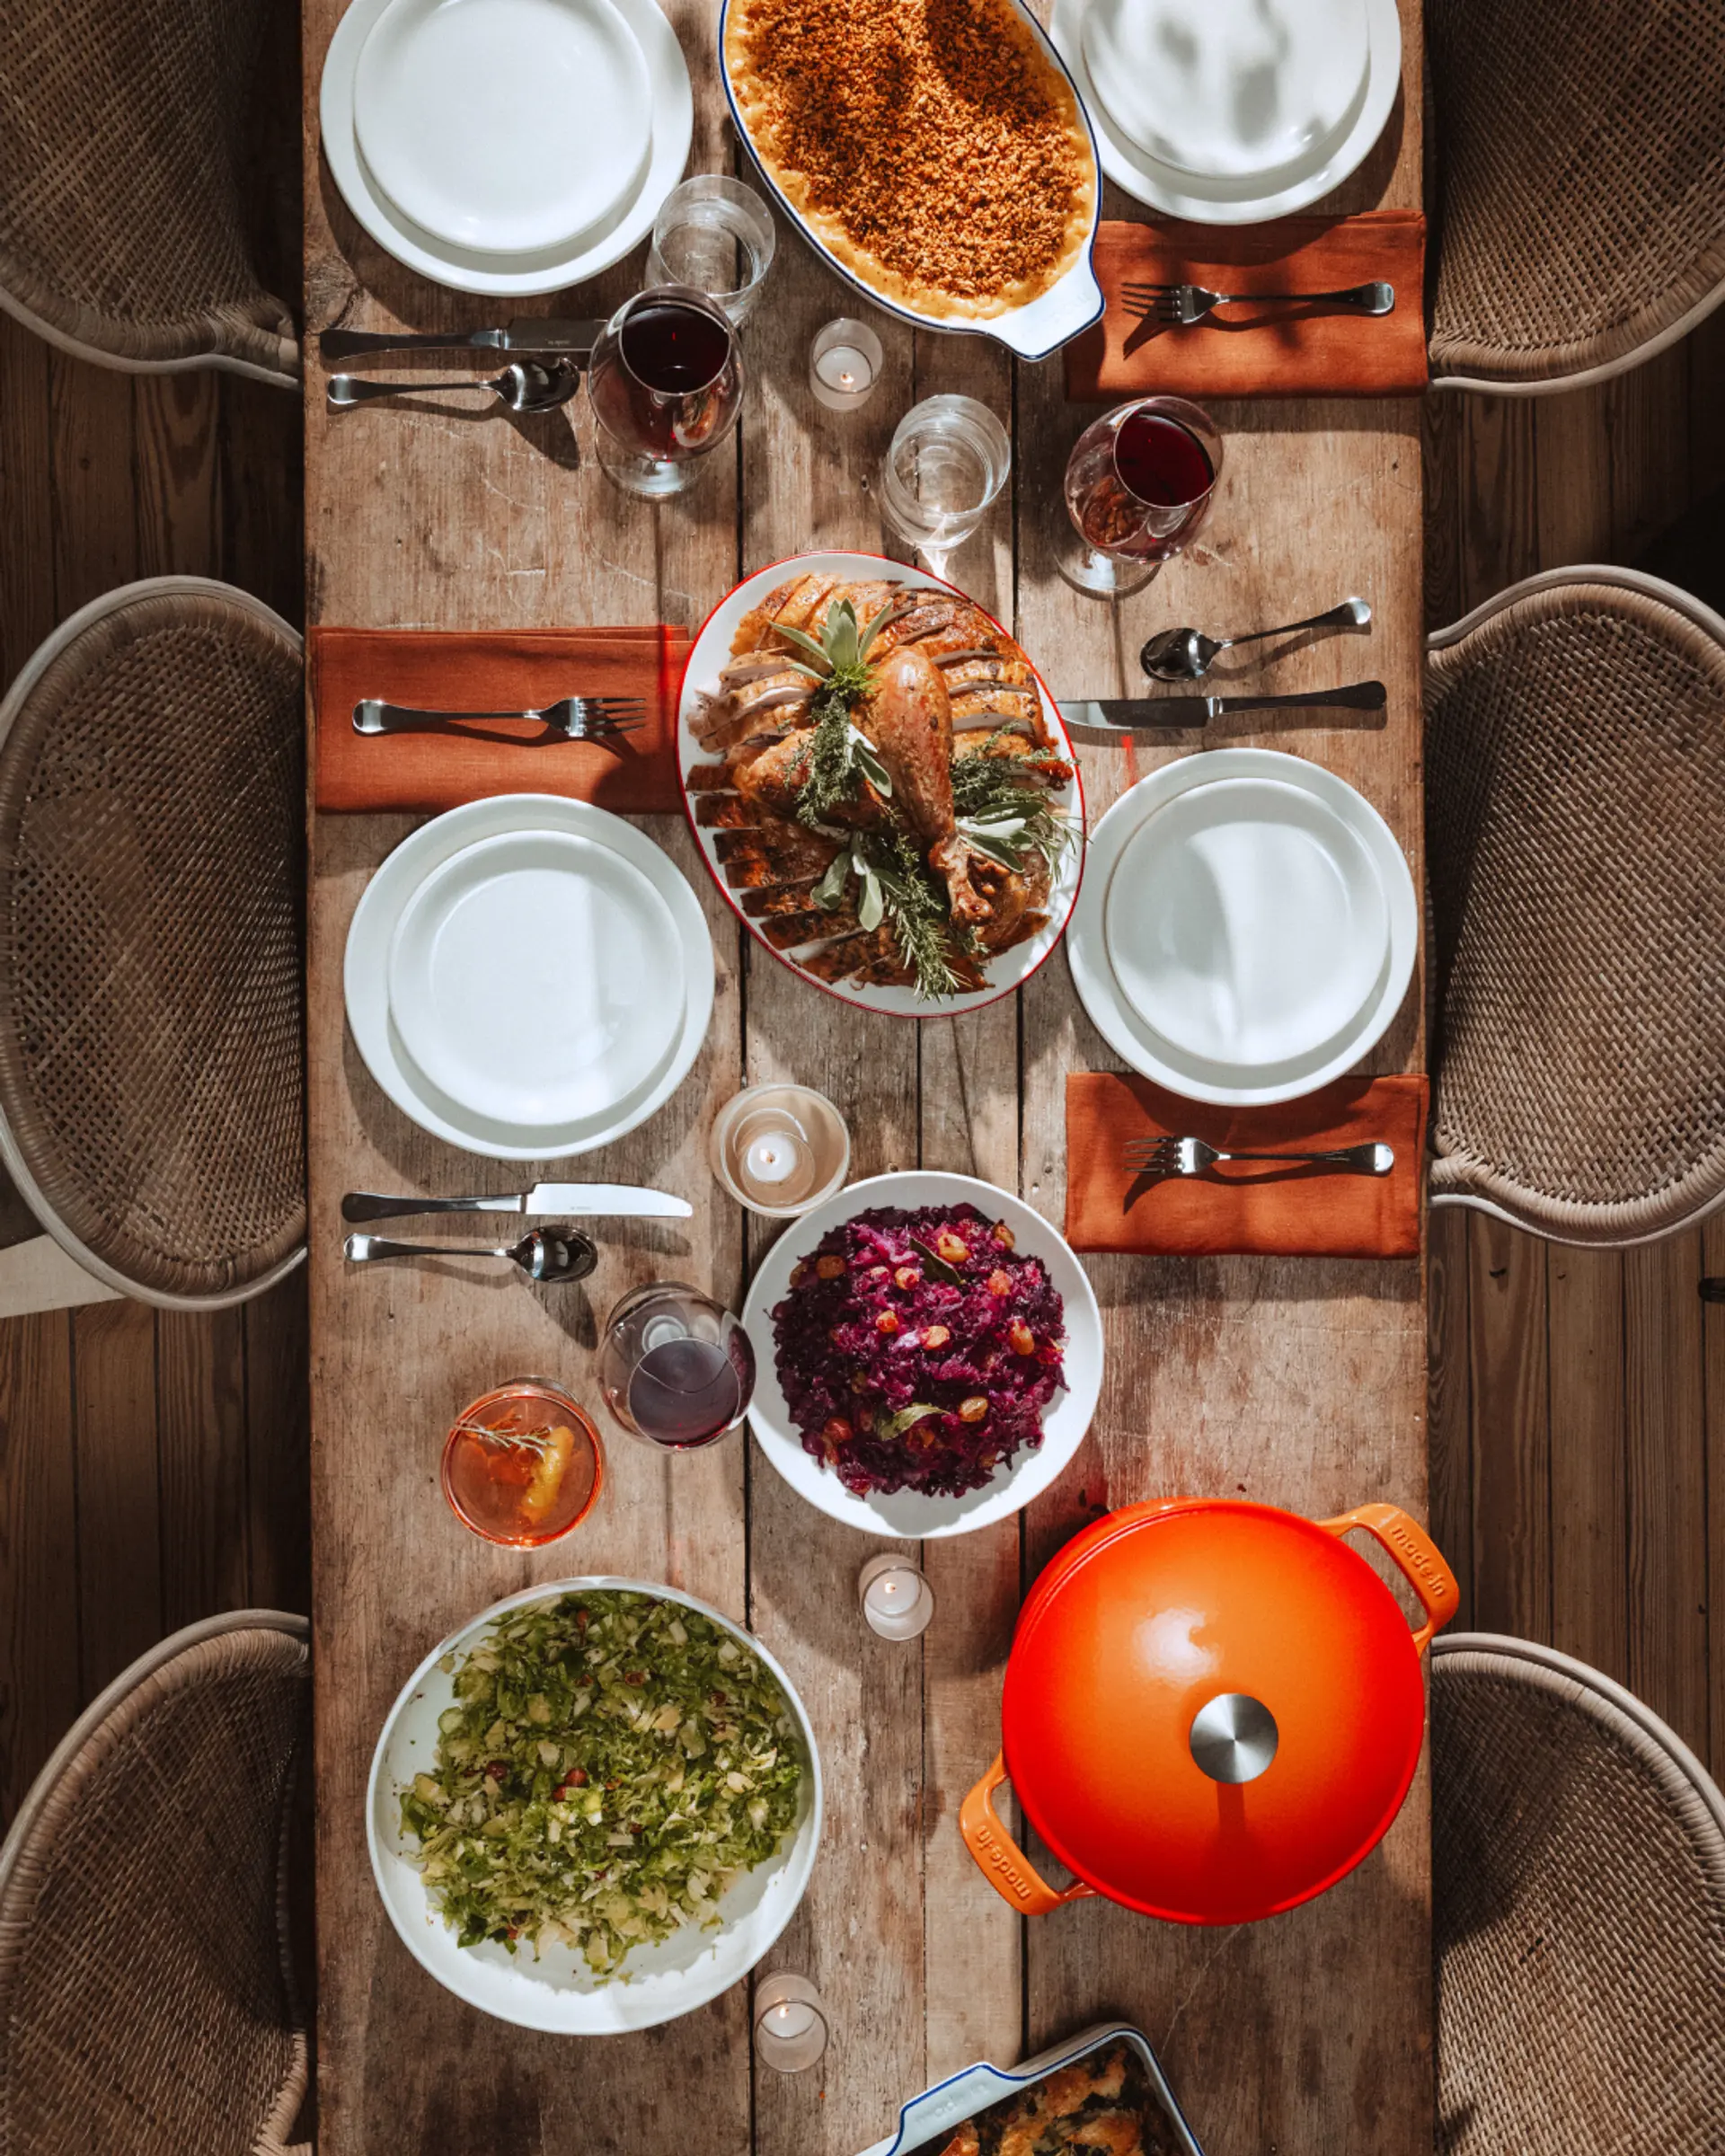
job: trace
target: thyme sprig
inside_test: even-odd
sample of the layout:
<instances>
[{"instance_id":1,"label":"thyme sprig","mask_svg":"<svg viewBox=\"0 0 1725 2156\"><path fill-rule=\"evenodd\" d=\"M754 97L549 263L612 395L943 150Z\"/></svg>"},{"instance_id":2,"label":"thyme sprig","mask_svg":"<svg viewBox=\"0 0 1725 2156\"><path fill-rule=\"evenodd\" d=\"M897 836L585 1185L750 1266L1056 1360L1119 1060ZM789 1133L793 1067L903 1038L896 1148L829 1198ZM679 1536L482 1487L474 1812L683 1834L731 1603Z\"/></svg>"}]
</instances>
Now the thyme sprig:
<instances>
[{"instance_id":1,"label":"thyme sprig","mask_svg":"<svg viewBox=\"0 0 1725 2156\"><path fill-rule=\"evenodd\" d=\"M854 796L859 773L884 800L892 797L891 779L872 744L853 719L853 711L867 694L871 678L867 659L870 645L891 610L883 607L860 630L852 601L844 598L828 608L818 640L788 624L778 624L778 633L808 656L788 662L818 685L809 705L814 731L799 765L801 772L797 816L807 826L818 825L836 808Z\"/></svg>"}]
</instances>

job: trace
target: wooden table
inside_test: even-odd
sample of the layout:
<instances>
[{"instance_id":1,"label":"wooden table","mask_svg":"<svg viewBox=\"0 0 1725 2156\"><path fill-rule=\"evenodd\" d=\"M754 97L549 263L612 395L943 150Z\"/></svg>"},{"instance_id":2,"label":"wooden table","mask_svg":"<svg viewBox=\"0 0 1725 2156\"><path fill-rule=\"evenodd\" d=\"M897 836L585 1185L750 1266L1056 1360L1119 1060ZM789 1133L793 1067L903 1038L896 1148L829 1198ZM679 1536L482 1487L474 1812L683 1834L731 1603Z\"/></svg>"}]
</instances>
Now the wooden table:
<instances>
[{"instance_id":1,"label":"wooden table","mask_svg":"<svg viewBox=\"0 0 1725 2156\"><path fill-rule=\"evenodd\" d=\"M1022 1586L1096 1510L1159 1494L1245 1495L1318 1515L1384 1497L1423 1513L1426 1491L1424 1268L1317 1260L1092 1260L1110 1354L1099 1418L1069 1473L1019 1520L923 1550L940 1610L920 1645L876 1640L855 1613L854 1575L874 1544L808 1508L741 1439L670 1462L617 1437L604 1504L571 1545L532 1558L491 1550L454 1525L437 1490L437 1447L453 1410L497 1379L530 1368L559 1374L592 1403L595 1327L624 1288L653 1277L690 1277L736 1300L767 1235L720 1196L704 1162L709 1119L741 1082L792 1076L827 1091L850 1117L858 1176L922 1163L982 1175L1061 1218L1066 1073L1113 1065L1057 959L1018 995L969 1017L915 1024L845 1011L745 943L678 821L650 826L701 896L712 928L720 988L704 1055L666 1110L579 1171L671 1187L694 1204L688 1224L611 1224L590 1291L535 1290L470 1265L343 1268L337 1212L344 1188L518 1188L513 1171L458 1156L411 1126L370 1082L344 1029L341 960L354 903L409 818L314 818L310 990L320 2156L557 2156L561 2151L849 2156L891 2130L904 2099L973 2058L1007 2061L1103 2015L1124 2014L1149 2032L1210 2156L1425 2156L1432 2143L1428 1806L1423 1779L1384 1845L1342 1886L1288 1916L1234 1931L1159 1926L1094 1899L1025 1927L989 1888L959 1842L958 1802L997 1747L1000 1676ZM1068 592L1050 569L1065 455L1088 415L1064 404L1059 361L1021 367L981 338L917 336L878 314L885 377L866 410L840 419L812 405L805 374L814 329L855 304L785 231L766 299L744 336L752 384L739 440L681 502L654 511L622 501L593 465L586 411L520 425L376 406L328 418L314 358L306 388L308 612L313 622L431 628L698 620L743 572L806 548L880 544L871 492L890 428L913 399L945 388L977 394L1013 424L1013 495L954 565L956 579L1008 621L1059 694L1130 693L1143 635L1175 621L1245 629L1367 594L1377 614L1370 645L1323 645L1278 668L1280 686L1379 673L1392 692L1382 729L1226 733L1318 759L1363 788L1420 868L1421 479L1416 403L1287 402L1218 407L1228 461L1212 526L1190 555L1117 612ZM381 1719L403 1677L441 1633L502 1594L577 1568L675 1582L750 1625L787 1666L817 1724L828 1792L825 1842L803 1908L765 1966L806 1971L834 2010L837 2034L822 2071L789 2079L751 2069L746 1989L650 2034L585 2044L514 2031L446 1996L397 1944L370 1881L362 1823L366 1774ZM307 326L482 323L488 304L435 290L378 252L349 217L317 156L318 76L341 0L305 0ZM1419 0L1403 0L1404 93L1384 142L1334 207L1419 203ZM721 123L711 4L672 0L696 86L694 171L732 168L737 146ZM1092 817L1168 751L1100 749L1083 758ZM1371 1067L1421 1067L1419 980ZM579 297L595 313L634 289L639 253Z\"/></svg>"}]
</instances>

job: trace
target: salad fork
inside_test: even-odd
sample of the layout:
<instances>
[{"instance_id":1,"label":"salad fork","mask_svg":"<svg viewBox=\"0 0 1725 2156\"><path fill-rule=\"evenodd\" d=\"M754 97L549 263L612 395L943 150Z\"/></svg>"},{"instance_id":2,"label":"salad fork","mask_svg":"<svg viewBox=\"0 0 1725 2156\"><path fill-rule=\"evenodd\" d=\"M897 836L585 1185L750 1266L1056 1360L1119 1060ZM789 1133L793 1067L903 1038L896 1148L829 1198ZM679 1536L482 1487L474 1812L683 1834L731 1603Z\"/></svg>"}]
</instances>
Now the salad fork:
<instances>
[{"instance_id":1,"label":"salad fork","mask_svg":"<svg viewBox=\"0 0 1725 2156\"><path fill-rule=\"evenodd\" d=\"M361 699L354 706L352 721L355 731L366 735L434 730L445 726L476 720L524 720L535 721L572 740L606 740L640 729L646 722L645 698L568 696L540 708L503 711L436 711L398 706L376 698Z\"/></svg>"},{"instance_id":2,"label":"salad fork","mask_svg":"<svg viewBox=\"0 0 1725 2156\"><path fill-rule=\"evenodd\" d=\"M1387 1176L1394 1163L1393 1148L1384 1143L1371 1143L1325 1151L1224 1151L1193 1136L1171 1136L1132 1143L1126 1149L1126 1165L1138 1174L1161 1178L1199 1176L1218 1162L1244 1161L1331 1166L1344 1173Z\"/></svg>"},{"instance_id":3,"label":"salad fork","mask_svg":"<svg viewBox=\"0 0 1725 2156\"><path fill-rule=\"evenodd\" d=\"M1247 294L1228 294L1190 284L1129 284L1122 287L1123 298L1143 316L1180 326L1193 326L1204 321L1217 305L1242 304L1321 304L1340 311L1376 316L1391 314L1396 302L1393 285L1376 280L1348 288L1319 293L1264 292Z\"/></svg>"}]
</instances>

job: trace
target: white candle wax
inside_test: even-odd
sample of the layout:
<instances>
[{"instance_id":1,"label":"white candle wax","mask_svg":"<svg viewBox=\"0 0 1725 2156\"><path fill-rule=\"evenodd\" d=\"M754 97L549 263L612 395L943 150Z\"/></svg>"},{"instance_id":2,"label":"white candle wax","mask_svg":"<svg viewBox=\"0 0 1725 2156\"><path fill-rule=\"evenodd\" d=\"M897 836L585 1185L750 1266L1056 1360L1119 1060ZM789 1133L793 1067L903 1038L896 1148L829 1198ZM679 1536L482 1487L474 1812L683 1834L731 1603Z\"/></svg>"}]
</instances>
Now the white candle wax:
<instances>
[{"instance_id":1,"label":"white candle wax","mask_svg":"<svg viewBox=\"0 0 1725 2156\"><path fill-rule=\"evenodd\" d=\"M925 1630L933 1614L933 1595L921 1572L898 1560L874 1560L865 1570L862 1582L862 1604L866 1621L879 1636L895 1639L910 1639Z\"/></svg>"},{"instance_id":2,"label":"white candle wax","mask_svg":"<svg viewBox=\"0 0 1725 2156\"><path fill-rule=\"evenodd\" d=\"M822 353L815 362L816 371L820 380L830 389L846 393L865 390L872 385L873 376L865 355L854 346L837 345Z\"/></svg>"},{"instance_id":3,"label":"white candle wax","mask_svg":"<svg viewBox=\"0 0 1725 2156\"><path fill-rule=\"evenodd\" d=\"M803 1149L797 1135L786 1127L758 1132L747 1146L742 1165L742 1180L749 1186L773 1186L787 1181L799 1168Z\"/></svg>"},{"instance_id":4,"label":"white candle wax","mask_svg":"<svg viewBox=\"0 0 1725 2156\"><path fill-rule=\"evenodd\" d=\"M770 2040L789 2041L805 2036L814 2026L817 2019L813 2008L803 2002L787 2001L771 2009L764 2019L764 2030Z\"/></svg>"}]
</instances>

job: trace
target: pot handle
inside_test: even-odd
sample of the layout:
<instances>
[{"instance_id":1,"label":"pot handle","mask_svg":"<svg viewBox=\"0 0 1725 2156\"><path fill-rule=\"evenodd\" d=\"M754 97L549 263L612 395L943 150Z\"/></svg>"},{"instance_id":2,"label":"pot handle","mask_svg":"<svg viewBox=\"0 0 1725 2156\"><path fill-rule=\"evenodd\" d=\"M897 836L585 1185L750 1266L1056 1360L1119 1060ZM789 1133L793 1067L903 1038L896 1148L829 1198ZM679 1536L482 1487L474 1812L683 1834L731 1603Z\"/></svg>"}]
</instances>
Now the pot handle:
<instances>
[{"instance_id":1,"label":"pot handle","mask_svg":"<svg viewBox=\"0 0 1725 2156\"><path fill-rule=\"evenodd\" d=\"M1008 1780L1003 1752L963 1800L960 1816L960 1832L971 1856L1001 1896L1023 1914L1045 1914L1072 1901L1092 1895L1095 1890L1081 1880L1064 1890L1055 1890L1043 1880L1004 1827L992 1804L992 1795Z\"/></svg>"},{"instance_id":2,"label":"pot handle","mask_svg":"<svg viewBox=\"0 0 1725 2156\"><path fill-rule=\"evenodd\" d=\"M1380 1501L1365 1505L1317 1524L1339 1537L1356 1528L1370 1533L1393 1558L1426 1612L1428 1621L1412 1633L1416 1653L1423 1653L1436 1632L1455 1617L1460 1603L1460 1587L1448 1564L1424 1529L1404 1509Z\"/></svg>"}]
</instances>

